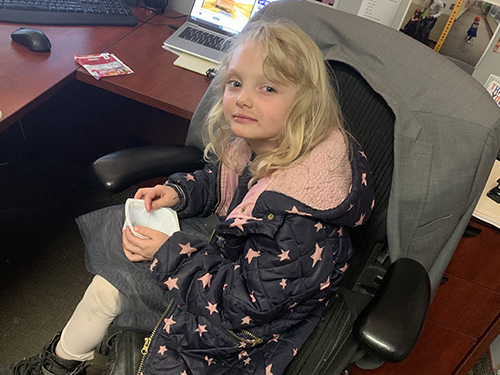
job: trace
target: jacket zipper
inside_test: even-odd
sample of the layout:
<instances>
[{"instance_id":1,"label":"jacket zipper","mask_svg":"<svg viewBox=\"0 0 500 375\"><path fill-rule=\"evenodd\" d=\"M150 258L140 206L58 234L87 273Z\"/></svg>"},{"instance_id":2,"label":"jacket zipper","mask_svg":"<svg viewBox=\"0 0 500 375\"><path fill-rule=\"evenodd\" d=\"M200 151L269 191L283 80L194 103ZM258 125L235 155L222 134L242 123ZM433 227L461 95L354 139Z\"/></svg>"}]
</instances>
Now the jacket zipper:
<instances>
[{"instance_id":1,"label":"jacket zipper","mask_svg":"<svg viewBox=\"0 0 500 375\"><path fill-rule=\"evenodd\" d=\"M227 331L235 338L240 342L244 342L245 344L249 344L253 347L258 345L262 343L263 339L256 336L249 332L245 330L239 330L253 338L251 339L245 339L240 337L232 330L228 329ZM218 200L213 211L214 214L220 204L221 198L221 173L222 163L219 163L218 169L217 190L217 196ZM215 232L215 228L211 234L209 242L211 242L213 236Z\"/></svg>"},{"instance_id":2,"label":"jacket zipper","mask_svg":"<svg viewBox=\"0 0 500 375\"><path fill-rule=\"evenodd\" d=\"M228 329L228 332L235 338L239 341L244 343L249 344L253 347L254 347L260 344L264 341L263 339L256 336L246 330L242 330L240 331L252 337L252 339L245 339L240 337L232 330Z\"/></svg>"},{"instance_id":3,"label":"jacket zipper","mask_svg":"<svg viewBox=\"0 0 500 375\"><path fill-rule=\"evenodd\" d=\"M218 168L217 187L216 186L217 194L217 202L212 211L212 215L215 214L215 213L217 209L220 204L221 200L221 171L222 165L223 164L219 163ZM215 233L215 229L213 229L208 242L211 243L213 237Z\"/></svg>"},{"instance_id":4,"label":"jacket zipper","mask_svg":"<svg viewBox=\"0 0 500 375\"><path fill-rule=\"evenodd\" d=\"M142 368L149 350L150 345L155 334L158 328L170 309L173 303L174 299L172 298L169 303L165 311L160 318L157 323L149 337L144 338L145 343L141 351L142 356L140 364L138 368L137 375L141 375Z\"/></svg>"}]
</instances>

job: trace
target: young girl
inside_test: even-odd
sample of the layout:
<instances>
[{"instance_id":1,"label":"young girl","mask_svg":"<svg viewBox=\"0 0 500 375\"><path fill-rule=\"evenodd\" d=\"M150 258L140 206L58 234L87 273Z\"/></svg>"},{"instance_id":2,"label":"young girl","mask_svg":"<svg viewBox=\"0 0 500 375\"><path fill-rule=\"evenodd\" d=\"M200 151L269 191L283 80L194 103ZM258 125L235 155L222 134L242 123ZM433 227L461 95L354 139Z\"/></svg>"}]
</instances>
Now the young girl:
<instances>
[{"instance_id":1,"label":"young girl","mask_svg":"<svg viewBox=\"0 0 500 375\"><path fill-rule=\"evenodd\" d=\"M468 44L472 38L477 36L477 31L481 17L480 16L476 16L473 23L472 24L468 30L467 33L466 39Z\"/></svg>"},{"instance_id":2,"label":"young girl","mask_svg":"<svg viewBox=\"0 0 500 375\"><path fill-rule=\"evenodd\" d=\"M281 374L319 321L323 310L339 286L352 253L348 227L361 225L368 219L373 203L371 177L366 156L355 141L343 130L340 112L320 50L302 30L292 24L255 22L247 26L222 64L214 83L217 95L207 119L208 141L205 155L211 166L193 173L181 173L171 176L165 185L138 190L134 198L144 199L148 211L163 207L174 207L181 219L181 230L170 236L145 227L133 228L146 239L134 236L128 227L123 231L123 206L117 206L90 213L77 219L86 244L88 269L97 274L64 330L37 356L0 370L1 374L38 374L42 365L45 374L84 374L85 361L92 359L94 348L103 338L111 322L134 329L154 329L139 373L144 375L215 374ZM37 370L29 373L29 363Z\"/></svg>"},{"instance_id":3,"label":"young girl","mask_svg":"<svg viewBox=\"0 0 500 375\"><path fill-rule=\"evenodd\" d=\"M414 38L417 38L417 34L419 30L420 25L422 18L420 9L416 9L412 17L405 26L403 32L408 35Z\"/></svg>"}]
</instances>

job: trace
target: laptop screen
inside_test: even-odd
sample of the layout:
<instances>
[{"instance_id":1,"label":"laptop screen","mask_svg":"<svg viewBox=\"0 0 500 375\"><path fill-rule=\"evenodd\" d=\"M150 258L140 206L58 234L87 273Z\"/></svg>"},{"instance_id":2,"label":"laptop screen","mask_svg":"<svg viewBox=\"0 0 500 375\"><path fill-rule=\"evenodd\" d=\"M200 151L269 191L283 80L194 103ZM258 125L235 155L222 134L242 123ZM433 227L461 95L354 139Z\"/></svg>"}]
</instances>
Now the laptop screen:
<instances>
[{"instance_id":1,"label":"laptop screen","mask_svg":"<svg viewBox=\"0 0 500 375\"><path fill-rule=\"evenodd\" d=\"M221 31L226 34L231 35L238 34L254 14L267 4L277 0L195 0L190 14L189 21L200 24L214 30Z\"/></svg>"}]
</instances>

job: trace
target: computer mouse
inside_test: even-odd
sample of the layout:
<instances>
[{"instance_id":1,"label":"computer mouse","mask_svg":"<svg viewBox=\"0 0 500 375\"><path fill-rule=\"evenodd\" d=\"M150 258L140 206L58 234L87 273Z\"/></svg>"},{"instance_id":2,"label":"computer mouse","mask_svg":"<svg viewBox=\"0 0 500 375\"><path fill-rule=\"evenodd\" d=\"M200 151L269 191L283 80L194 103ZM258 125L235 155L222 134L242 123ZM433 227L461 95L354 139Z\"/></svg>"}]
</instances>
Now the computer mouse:
<instances>
[{"instance_id":1,"label":"computer mouse","mask_svg":"<svg viewBox=\"0 0 500 375\"><path fill-rule=\"evenodd\" d=\"M51 48L51 43L47 36L42 32L36 29L22 27L19 29L12 32L11 35L12 40L26 47L30 50L36 52L49 52Z\"/></svg>"}]
</instances>

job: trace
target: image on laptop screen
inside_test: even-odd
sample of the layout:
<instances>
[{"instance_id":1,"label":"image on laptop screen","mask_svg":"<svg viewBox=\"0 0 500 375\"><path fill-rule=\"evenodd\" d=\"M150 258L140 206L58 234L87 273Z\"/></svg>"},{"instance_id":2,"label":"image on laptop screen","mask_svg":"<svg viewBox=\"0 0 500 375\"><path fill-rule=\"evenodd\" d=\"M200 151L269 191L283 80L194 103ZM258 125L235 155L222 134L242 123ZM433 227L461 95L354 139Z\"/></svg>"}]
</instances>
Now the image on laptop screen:
<instances>
[{"instance_id":1,"label":"image on laptop screen","mask_svg":"<svg viewBox=\"0 0 500 375\"><path fill-rule=\"evenodd\" d=\"M224 31L230 34L236 34L240 32L251 17L254 7L255 0L196 0L190 15L191 20L205 22L212 24L220 30Z\"/></svg>"}]
</instances>

